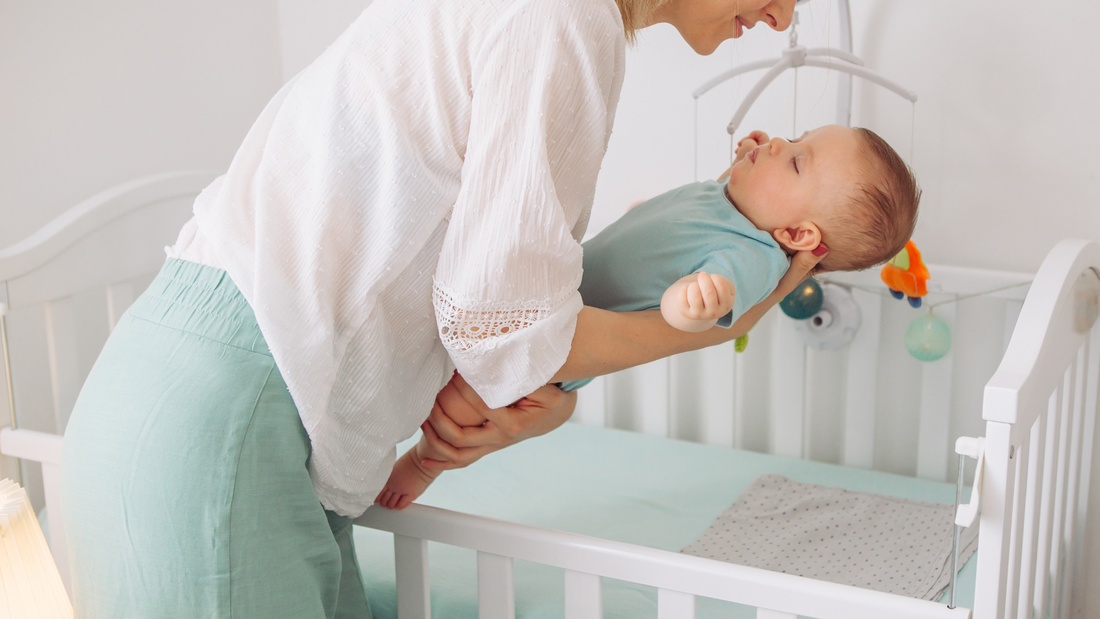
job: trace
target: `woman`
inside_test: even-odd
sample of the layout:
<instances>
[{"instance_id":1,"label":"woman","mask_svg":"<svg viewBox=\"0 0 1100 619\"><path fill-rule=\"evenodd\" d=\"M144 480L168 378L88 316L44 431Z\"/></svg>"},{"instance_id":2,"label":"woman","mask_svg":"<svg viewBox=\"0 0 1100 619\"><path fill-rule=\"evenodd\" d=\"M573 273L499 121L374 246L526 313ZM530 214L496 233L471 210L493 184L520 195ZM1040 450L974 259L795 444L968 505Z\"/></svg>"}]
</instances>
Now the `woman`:
<instances>
[{"instance_id":1,"label":"woman","mask_svg":"<svg viewBox=\"0 0 1100 619\"><path fill-rule=\"evenodd\" d=\"M486 452L556 427L570 415L575 401L550 383L604 373L728 339L743 332L813 267L817 259L800 255L777 293L728 331L690 335L668 328L656 313L618 314L583 307L578 293L583 235L622 80L625 43L639 27L666 21L700 54L761 21L778 30L788 27L795 0L499 0L377 0L316 62L284 86L262 113L225 174L203 191L161 274L117 326L81 393L67 430L63 483L78 616L90 617L222 616L269 617L369 616L352 542L349 519L364 511L387 479L397 442L410 435L432 409L428 433L454 456L440 467L462 466ZM470 432L448 426L445 411L460 406L477 406L493 423Z\"/></svg>"}]
</instances>

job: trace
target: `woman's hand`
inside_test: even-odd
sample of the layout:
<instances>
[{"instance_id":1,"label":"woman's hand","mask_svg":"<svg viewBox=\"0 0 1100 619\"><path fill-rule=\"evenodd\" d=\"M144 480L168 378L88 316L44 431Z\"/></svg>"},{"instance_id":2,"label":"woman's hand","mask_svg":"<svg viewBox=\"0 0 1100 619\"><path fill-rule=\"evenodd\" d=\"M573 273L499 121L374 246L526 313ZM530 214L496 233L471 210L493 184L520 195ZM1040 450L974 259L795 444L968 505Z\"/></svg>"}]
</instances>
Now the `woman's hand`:
<instances>
[{"instance_id":1,"label":"woman's hand","mask_svg":"<svg viewBox=\"0 0 1100 619\"><path fill-rule=\"evenodd\" d=\"M436 452L445 456L447 460L425 460L425 467L442 470L466 467L487 454L527 439L544 434L562 425L572 414L576 404L576 393L563 391L554 385L545 385L507 408L489 409L474 389L456 372L452 379L439 393L428 419L421 427L427 441ZM449 415L468 418L476 414L487 420L480 426L461 427Z\"/></svg>"}]
</instances>

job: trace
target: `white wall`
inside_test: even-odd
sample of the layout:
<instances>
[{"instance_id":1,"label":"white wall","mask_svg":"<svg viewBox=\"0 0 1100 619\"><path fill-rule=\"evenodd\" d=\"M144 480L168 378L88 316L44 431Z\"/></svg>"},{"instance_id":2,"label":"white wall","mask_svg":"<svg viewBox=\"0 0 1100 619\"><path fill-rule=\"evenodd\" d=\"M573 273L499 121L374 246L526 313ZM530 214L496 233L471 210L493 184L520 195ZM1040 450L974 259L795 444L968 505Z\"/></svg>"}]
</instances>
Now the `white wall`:
<instances>
[{"instance_id":1,"label":"white wall","mask_svg":"<svg viewBox=\"0 0 1100 619\"><path fill-rule=\"evenodd\" d=\"M283 81L288 80L304 68L332 43L339 34L370 4L370 0L324 0L320 2L307 0L275 0L278 10L281 58Z\"/></svg>"},{"instance_id":2,"label":"white wall","mask_svg":"<svg viewBox=\"0 0 1100 619\"><path fill-rule=\"evenodd\" d=\"M90 3L45 0L40 2L0 1L0 247L5 247L31 233L64 209L93 194L138 176L178 169L224 169L256 116L282 82L276 10L269 0L191 0L187 2L112 0Z\"/></svg>"}]
</instances>

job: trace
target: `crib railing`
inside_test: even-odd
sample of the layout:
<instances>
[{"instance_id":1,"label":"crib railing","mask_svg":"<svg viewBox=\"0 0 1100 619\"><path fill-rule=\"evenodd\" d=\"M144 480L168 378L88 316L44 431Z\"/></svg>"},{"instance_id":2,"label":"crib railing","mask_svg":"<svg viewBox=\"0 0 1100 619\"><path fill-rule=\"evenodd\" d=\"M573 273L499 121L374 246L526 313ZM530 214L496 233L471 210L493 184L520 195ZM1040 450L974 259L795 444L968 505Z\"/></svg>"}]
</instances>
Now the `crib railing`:
<instances>
[{"instance_id":1,"label":"crib railing","mask_svg":"<svg viewBox=\"0 0 1100 619\"><path fill-rule=\"evenodd\" d=\"M580 391L575 421L586 424L609 426L651 434L910 475L942 481L954 480L951 447L960 434L978 434L982 430L980 393L1005 349L1033 276L1026 274L932 265L932 292L925 301L939 303L976 295L961 312L955 302L936 306L935 315L945 321L967 346L966 359L972 363L977 350L987 369L955 365L955 348L937 362L921 363L909 357L902 344L906 324L926 312L890 298L876 271L828 274L829 281L847 286L861 310L862 324L852 342L841 351L818 351L807 346L793 319L772 311L751 333L747 352L736 354L731 343L677 356L600 378ZM980 303L981 311L965 311ZM989 324L1004 324L999 332Z\"/></svg>"},{"instance_id":2,"label":"crib railing","mask_svg":"<svg viewBox=\"0 0 1100 619\"><path fill-rule=\"evenodd\" d=\"M490 519L415 504L398 513L375 505L354 523L394 533L399 618L404 619L431 619L427 542L434 541L477 551L479 619L514 619L513 559L521 559L565 569L565 619L596 619L603 616L600 578L607 577L658 588L658 619L694 618L697 595L757 607L757 619L861 619L881 618L904 619L969 618L969 609L948 609L945 605L661 550Z\"/></svg>"},{"instance_id":3,"label":"crib railing","mask_svg":"<svg viewBox=\"0 0 1100 619\"><path fill-rule=\"evenodd\" d=\"M1081 573L1100 370L1100 325L1096 324L1100 293L1100 244L1065 240L1053 250L1041 268L1002 363L985 390L986 464L980 534L985 542L979 544L975 615L976 619L1045 617L1070 617L1073 608L1080 608L1080 591L1074 591L1075 576Z\"/></svg>"}]
</instances>

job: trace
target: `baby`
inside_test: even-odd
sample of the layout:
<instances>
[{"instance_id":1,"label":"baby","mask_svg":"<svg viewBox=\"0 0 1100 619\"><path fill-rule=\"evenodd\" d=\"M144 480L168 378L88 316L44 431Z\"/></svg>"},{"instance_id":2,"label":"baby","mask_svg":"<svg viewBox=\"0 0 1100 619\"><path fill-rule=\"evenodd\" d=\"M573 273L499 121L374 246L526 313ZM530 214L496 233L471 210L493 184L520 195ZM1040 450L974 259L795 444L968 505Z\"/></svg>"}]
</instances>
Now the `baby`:
<instances>
[{"instance_id":1,"label":"baby","mask_svg":"<svg viewBox=\"0 0 1100 619\"><path fill-rule=\"evenodd\" d=\"M821 271L861 270L887 261L901 251L914 228L921 193L910 170L893 149L871 130L825 125L789 142L756 130L740 142L727 180L688 184L636 206L584 245L583 279L579 290L586 305L617 311L660 309L667 323L683 331L704 331L716 325L729 328L739 316L773 292L789 265L789 255L798 251L829 252L817 267ZM402 509L420 495L440 472L423 466L424 459L441 459L423 439L397 461L389 479L375 501L391 509ZM485 419L454 419L460 426L481 425ZM561 388L574 391L589 380L565 383Z\"/></svg>"}]
</instances>

